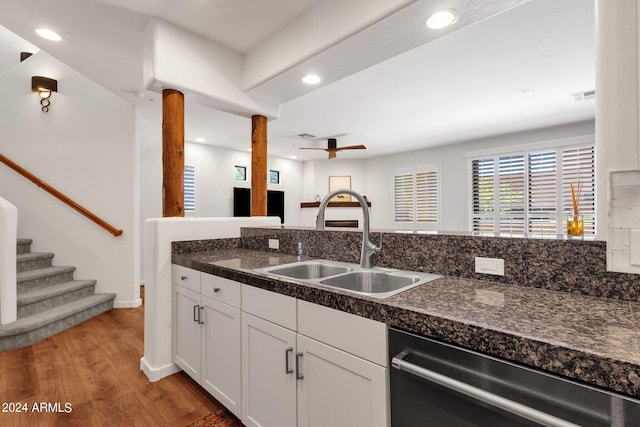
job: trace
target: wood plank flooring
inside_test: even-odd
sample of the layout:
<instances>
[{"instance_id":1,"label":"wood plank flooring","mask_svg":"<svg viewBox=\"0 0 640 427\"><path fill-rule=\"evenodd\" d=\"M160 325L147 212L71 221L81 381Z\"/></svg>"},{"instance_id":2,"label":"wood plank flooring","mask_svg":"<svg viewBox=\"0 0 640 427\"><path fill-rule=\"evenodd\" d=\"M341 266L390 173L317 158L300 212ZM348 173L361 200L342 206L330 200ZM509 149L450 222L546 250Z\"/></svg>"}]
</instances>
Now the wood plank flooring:
<instances>
[{"instance_id":1,"label":"wood plank flooring","mask_svg":"<svg viewBox=\"0 0 640 427\"><path fill-rule=\"evenodd\" d=\"M179 426L215 410L222 406L184 373L178 373L154 383L150 382L139 368L143 350L143 334L144 312L142 307L134 309L114 309L33 345L20 349L0 353L0 426L20 427L25 426L98 426ZM25 403L28 412L5 412L24 408Z\"/></svg>"}]
</instances>

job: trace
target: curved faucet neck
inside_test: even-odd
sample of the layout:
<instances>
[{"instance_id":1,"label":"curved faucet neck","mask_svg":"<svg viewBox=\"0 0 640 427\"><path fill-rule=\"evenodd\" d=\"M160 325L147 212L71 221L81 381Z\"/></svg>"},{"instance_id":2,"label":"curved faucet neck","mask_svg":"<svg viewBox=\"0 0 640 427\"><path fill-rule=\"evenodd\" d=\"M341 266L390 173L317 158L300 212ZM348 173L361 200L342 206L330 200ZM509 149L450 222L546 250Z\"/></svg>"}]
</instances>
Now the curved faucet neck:
<instances>
[{"instance_id":1,"label":"curved faucet neck","mask_svg":"<svg viewBox=\"0 0 640 427\"><path fill-rule=\"evenodd\" d=\"M325 228L325 211L331 199L337 195L342 194L348 194L356 198L360 204L363 212L363 237L361 257L361 266L365 268L369 268L373 267L375 255L381 249L370 241L370 218L367 200L361 195L354 191L346 189L332 191L323 199L320 205L316 221L316 230L323 231Z\"/></svg>"},{"instance_id":2,"label":"curved faucet neck","mask_svg":"<svg viewBox=\"0 0 640 427\"><path fill-rule=\"evenodd\" d=\"M369 228L369 217L368 204L365 198L361 195L355 191L346 189L342 189L331 192L323 199L320 205L316 222L316 229L321 231L325 229L325 220L324 222L325 212L326 208L332 198L340 194L348 194L356 198L360 204L363 211L363 227Z\"/></svg>"}]
</instances>

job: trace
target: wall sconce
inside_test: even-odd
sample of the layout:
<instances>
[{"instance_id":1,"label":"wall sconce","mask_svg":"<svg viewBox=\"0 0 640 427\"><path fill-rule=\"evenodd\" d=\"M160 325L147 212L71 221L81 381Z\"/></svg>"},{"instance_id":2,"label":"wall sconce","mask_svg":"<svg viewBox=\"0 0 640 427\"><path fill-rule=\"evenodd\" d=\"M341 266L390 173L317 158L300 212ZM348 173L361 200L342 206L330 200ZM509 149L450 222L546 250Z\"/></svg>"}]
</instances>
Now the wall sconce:
<instances>
[{"instance_id":1,"label":"wall sconce","mask_svg":"<svg viewBox=\"0 0 640 427\"><path fill-rule=\"evenodd\" d=\"M48 112L50 103L50 98L53 92L57 92L57 80L50 78L39 76L32 76L32 91L38 93L41 99L40 100L41 108L44 113Z\"/></svg>"}]
</instances>

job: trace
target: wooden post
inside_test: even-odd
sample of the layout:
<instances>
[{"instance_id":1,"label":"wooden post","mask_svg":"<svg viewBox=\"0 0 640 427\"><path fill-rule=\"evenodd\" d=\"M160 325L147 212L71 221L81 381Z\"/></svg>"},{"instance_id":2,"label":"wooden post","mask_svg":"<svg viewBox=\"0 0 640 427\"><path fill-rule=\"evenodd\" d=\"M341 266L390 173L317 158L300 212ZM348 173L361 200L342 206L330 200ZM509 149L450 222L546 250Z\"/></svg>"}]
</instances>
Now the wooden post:
<instances>
[{"instance_id":1,"label":"wooden post","mask_svg":"<svg viewBox=\"0 0 640 427\"><path fill-rule=\"evenodd\" d=\"M174 89L165 89L162 94L163 98L162 147L163 187L163 217L184 217L184 211L184 94Z\"/></svg>"},{"instance_id":2,"label":"wooden post","mask_svg":"<svg viewBox=\"0 0 640 427\"><path fill-rule=\"evenodd\" d=\"M252 118L252 142L251 187L251 216L267 216L267 117L255 114Z\"/></svg>"}]
</instances>

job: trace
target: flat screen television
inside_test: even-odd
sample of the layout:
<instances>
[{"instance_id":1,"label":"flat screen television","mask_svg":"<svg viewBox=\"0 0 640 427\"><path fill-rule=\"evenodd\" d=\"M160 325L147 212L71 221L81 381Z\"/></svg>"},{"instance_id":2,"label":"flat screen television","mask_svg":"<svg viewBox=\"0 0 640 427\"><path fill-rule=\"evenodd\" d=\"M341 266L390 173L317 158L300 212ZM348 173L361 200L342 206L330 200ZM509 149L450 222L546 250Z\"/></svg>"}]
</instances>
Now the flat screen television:
<instances>
[{"instance_id":1,"label":"flat screen television","mask_svg":"<svg viewBox=\"0 0 640 427\"><path fill-rule=\"evenodd\" d=\"M233 192L234 196L233 201L233 217L247 217L251 216L251 190L248 188L242 188L234 187ZM268 190L267 193L267 216L276 216L280 217L281 224L284 224L284 191Z\"/></svg>"}]
</instances>

